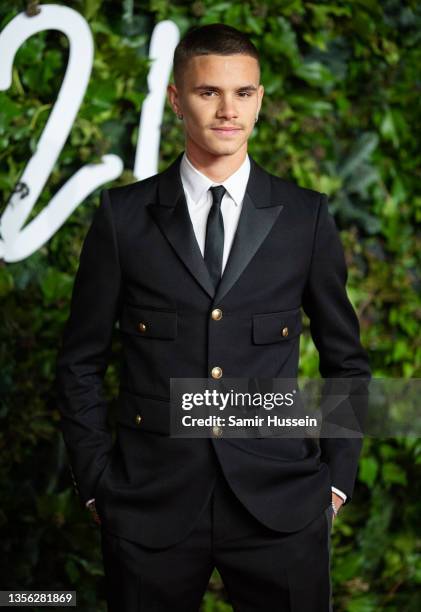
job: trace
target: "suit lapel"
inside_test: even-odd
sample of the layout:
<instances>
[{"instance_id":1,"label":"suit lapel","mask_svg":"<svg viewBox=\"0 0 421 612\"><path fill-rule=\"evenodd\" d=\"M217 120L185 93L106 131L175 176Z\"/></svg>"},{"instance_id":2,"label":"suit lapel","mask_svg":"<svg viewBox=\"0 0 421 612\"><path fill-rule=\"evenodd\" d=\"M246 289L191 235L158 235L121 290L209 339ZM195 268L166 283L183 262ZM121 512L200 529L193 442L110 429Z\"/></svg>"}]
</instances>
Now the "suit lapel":
<instances>
[{"instance_id":1,"label":"suit lapel","mask_svg":"<svg viewBox=\"0 0 421 612\"><path fill-rule=\"evenodd\" d=\"M166 170L158 175L158 201L148 204L148 208L155 221L180 258L205 291L217 302L221 301L243 272L269 233L283 207L281 203L271 201L271 179L269 173L259 166L250 155L250 174L235 237L221 281L215 290L194 233L181 180L179 169L183 151Z\"/></svg>"},{"instance_id":2,"label":"suit lapel","mask_svg":"<svg viewBox=\"0 0 421 612\"><path fill-rule=\"evenodd\" d=\"M271 187L271 176L249 155L251 167L240 216L234 239L228 259L214 298L215 303L219 303L237 281L248 265L269 233L283 208L283 204L273 201L273 195Z\"/></svg>"},{"instance_id":3,"label":"suit lapel","mask_svg":"<svg viewBox=\"0 0 421 612\"><path fill-rule=\"evenodd\" d=\"M220 302L226 294L237 281L267 236L283 207L283 205L269 206L262 208L257 207L248 190L246 190L241 212L235 236L225 268L214 298L215 303ZM263 201L260 196L259 202Z\"/></svg>"},{"instance_id":4,"label":"suit lapel","mask_svg":"<svg viewBox=\"0 0 421 612\"><path fill-rule=\"evenodd\" d=\"M158 201L148 204L148 208L155 221L180 258L205 291L213 298L215 289L195 236L180 176L179 167L183 153L181 153L175 161L163 172L159 174L158 187Z\"/></svg>"}]
</instances>

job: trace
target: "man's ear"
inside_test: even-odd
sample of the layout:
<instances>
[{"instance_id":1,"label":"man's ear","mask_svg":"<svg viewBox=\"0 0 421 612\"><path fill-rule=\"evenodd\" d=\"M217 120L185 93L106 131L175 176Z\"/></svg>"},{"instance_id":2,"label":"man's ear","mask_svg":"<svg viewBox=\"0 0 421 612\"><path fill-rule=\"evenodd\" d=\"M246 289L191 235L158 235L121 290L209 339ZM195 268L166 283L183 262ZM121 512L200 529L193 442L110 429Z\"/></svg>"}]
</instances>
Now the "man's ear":
<instances>
[{"instance_id":1,"label":"man's ear","mask_svg":"<svg viewBox=\"0 0 421 612\"><path fill-rule=\"evenodd\" d=\"M176 108L174 108L174 101L176 94L176 88L174 84L170 83L167 86L167 96L169 103L174 111L175 112L177 112Z\"/></svg>"},{"instance_id":2,"label":"man's ear","mask_svg":"<svg viewBox=\"0 0 421 612\"><path fill-rule=\"evenodd\" d=\"M257 114L259 114L261 109L263 97L264 95L264 87L261 83L259 86L259 94L260 94L259 98L259 102Z\"/></svg>"}]
</instances>

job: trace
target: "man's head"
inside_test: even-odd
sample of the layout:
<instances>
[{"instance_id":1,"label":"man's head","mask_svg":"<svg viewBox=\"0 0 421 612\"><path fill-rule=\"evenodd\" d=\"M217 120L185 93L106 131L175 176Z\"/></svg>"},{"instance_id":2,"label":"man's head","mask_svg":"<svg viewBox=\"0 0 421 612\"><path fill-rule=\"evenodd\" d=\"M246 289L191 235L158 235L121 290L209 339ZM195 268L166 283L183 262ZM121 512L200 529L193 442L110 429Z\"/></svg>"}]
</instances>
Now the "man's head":
<instances>
[{"instance_id":1,"label":"man's head","mask_svg":"<svg viewBox=\"0 0 421 612\"><path fill-rule=\"evenodd\" d=\"M245 34L234 28L227 25L216 23L196 28L188 32L175 48L173 73L175 83L168 86L168 95L171 105L178 117L183 119L187 147L211 156L232 155L247 150L247 141L252 131L261 106L264 89L260 82L259 52ZM229 127L236 129L228 132L220 129Z\"/></svg>"}]
</instances>

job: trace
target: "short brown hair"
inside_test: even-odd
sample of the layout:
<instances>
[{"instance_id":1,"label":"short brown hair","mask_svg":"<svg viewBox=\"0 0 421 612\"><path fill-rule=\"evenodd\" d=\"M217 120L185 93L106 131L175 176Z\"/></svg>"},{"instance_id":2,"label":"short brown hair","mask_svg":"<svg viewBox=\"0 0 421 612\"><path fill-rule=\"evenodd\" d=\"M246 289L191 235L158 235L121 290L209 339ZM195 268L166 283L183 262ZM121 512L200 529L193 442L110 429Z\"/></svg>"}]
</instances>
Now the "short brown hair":
<instances>
[{"instance_id":1,"label":"short brown hair","mask_svg":"<svg viewBox=\"0 0 421 612\"><path fill-rule=\"evenodd\" d=\"M222 55L230 55L239 54L248 55L254 57L259 65L259 54L257 49L246 34L231 26L221 23L214 23L201 26L196 26L189 30L185 36L180 40L174 52L173 70L174 80L177 85L181 84L183 71L184 71L189 60L194 56L211 54Z\"/></svg>"}]
</instances>

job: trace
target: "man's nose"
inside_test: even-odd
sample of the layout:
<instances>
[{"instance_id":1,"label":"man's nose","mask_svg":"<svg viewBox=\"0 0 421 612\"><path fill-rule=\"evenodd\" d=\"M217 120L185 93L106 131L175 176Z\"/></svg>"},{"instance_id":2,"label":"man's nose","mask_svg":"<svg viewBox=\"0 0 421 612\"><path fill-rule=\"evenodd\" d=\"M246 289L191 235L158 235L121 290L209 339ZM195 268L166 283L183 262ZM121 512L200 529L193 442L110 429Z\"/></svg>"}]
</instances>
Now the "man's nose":
<instances>
[{"instance_id":1,"label":"man's nose","mask_svg":"<svg viewBox=\"0 0 421 612\"><path fill-rule=\"evenodd\" d=\"M238 111L235 103L233 99L229 97L222 98L222 99L218 109L218 116L233 117L238 116Z\"/></svg>"}]
</instances>

